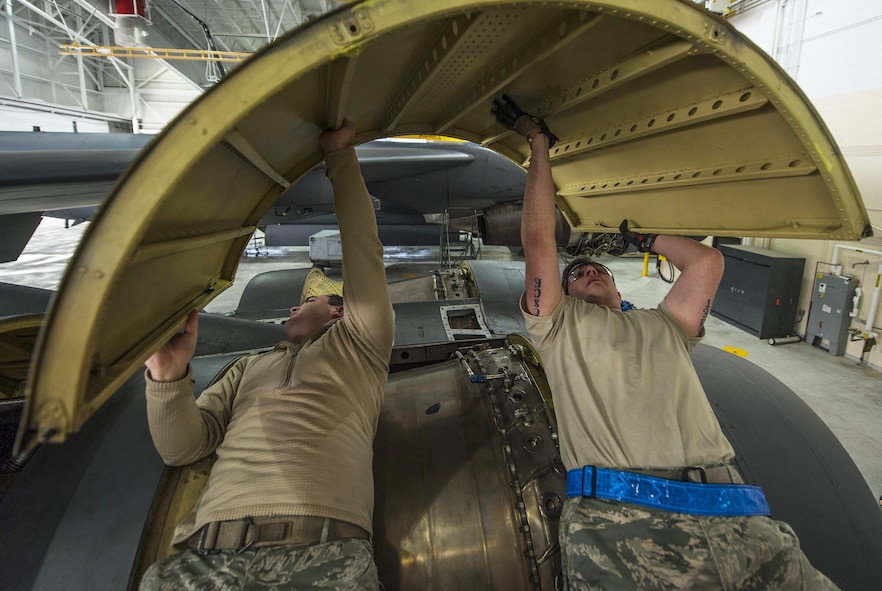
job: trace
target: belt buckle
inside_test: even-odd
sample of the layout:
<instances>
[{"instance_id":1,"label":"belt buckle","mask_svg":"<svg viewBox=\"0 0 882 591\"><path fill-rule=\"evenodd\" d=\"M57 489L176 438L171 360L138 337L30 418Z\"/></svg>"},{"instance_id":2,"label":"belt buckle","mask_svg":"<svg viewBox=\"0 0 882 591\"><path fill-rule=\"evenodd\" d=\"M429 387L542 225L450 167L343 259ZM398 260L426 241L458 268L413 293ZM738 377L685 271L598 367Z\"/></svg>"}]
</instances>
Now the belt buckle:
<instances>
[{"instance_id":1,"label":"belt buckle","mask_svg":"<svg viewBox=\"0 0 882 591\"><path fill-rule=\"evenodd\" d=\"M236 556L241 554L252 547L254 543L259 541L259 530L252 517L249 516L242 519L248 527L245 528L242 541L244 542L248 535L249 530L253 532L250 540L240 548L235 551Z\"/></svg>"},{"instance_id":2,"label":"belt buckle","mask_svg":"<svg viewBox=\"0 0 882 591\"><path fill-rule=\"evenodd\" d=\"M218 533L220 525L219 522L210 522L201 528L194 550L201 555L213 554L218 552L215 547ZM206 549L206 545L210 545L211 549Z\"/></svg>"},{"instance_id":3,"label":"belt buckle","mask_svg":"<svg viewBox=\"0 0 882 591\"><path fill-rule=\"evenodd\" d=\"M695 465L691 466L685 466L683 469L683 482L694 482L689 479L689 475L694 471L698 472L700 476L700 483L704 484L708 484L707 472L705 466L699 465Z\"/></svg>"}]
</instances>

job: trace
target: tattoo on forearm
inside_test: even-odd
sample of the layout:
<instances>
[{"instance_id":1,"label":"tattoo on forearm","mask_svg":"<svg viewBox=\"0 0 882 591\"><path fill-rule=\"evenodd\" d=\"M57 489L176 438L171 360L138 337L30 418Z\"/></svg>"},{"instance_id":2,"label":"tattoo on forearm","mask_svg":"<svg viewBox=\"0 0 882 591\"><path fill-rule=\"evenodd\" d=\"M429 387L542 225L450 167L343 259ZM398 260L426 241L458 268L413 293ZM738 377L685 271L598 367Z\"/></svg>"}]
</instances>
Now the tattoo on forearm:
<instances>
[{"instance_id":1,"label":"tattoo on forearm","mask_svg":"<svg viewBox=\"0 0 882 591\"><path fill-rule=\"evenodd\" d=\"M541 284L541 278L534 278L533 300L534 308L533 314L539 317L540 313Z\"/></svg>"},{"instance_id":2,"label":"tattoo on forearm","mask_svg":"<svg viewBox=\"0 0 882 591\"><path fill-rule=\"evenodd\" d=\"M703 309L702 316L698 326L699 333L702 330L706 319L707 319L711 306L712 300L709 299Z\"/></svg>"}]
</instances>

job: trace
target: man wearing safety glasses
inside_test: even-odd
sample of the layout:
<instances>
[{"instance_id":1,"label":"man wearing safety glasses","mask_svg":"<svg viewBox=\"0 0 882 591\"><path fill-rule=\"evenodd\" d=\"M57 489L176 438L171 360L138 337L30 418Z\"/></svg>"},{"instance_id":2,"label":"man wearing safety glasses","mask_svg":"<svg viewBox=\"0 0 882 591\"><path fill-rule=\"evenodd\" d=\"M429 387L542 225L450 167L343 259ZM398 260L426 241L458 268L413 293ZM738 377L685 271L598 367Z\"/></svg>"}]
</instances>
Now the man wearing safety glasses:
<instances>
[{"instance_id":1,"label":"man wearing safety glasses","mask_svg":"<svg viewBox=\"0 0 882 591\"><path fill-rule=\"evenodd\" d=\"M584 297L588 301L597 304L615 307L617 301L621 302L621 295L615 288L615 283L611 270L603 264L591 260L587 257L580 257L573 260L566 268L562 275L562 287L565 295L570 295L570 289L574 290L574 297ZM584 296L577 296L576 293L584 293ZM615 292L613 296L610 292L610 288ZM587 289L593 285L595 289Z\"/></svg>"},{"instance_id":2,"label":"man wearing safety glasses","mask_svg":"<svg viewBox=\"0 0 882 591\"><path fill-rule=\"evenodd\" d=\"M625 241L642 251L665 255L682 273L658 308L622 312L622 300L609 269L584 257L571 262L560 277L555 232L555 193L548 150L558 140L543 121L522 111L508 96L494 101L493 112L500 123L524 136L532 147L526 184L521 233L526 262L526 288L521 304L530 336L539 351L553 393L562 460L567 469L567 498L560 520L559 535L566 589L650 589L725 588L836 589L835 585L810 565L789 525L771 519L761 488L745 484L732 462L735 453L721 429L693 368L689 353L704 334L704 324L723 271L723 256L716 250L684 237L644 235L629 231L627 221L619 228Z\"/></svg>"}]
</instances>

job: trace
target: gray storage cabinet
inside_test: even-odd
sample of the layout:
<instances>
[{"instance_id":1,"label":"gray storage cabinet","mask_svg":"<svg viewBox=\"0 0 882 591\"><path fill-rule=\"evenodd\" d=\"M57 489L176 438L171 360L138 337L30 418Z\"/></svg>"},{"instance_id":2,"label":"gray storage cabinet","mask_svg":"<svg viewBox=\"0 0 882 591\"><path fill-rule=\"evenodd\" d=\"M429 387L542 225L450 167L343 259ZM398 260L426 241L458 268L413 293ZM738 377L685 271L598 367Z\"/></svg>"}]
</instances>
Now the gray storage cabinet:
<instances>
[{"instance_id":1,"label":"gray storage cabinet","mask_svg":"<svg viewBox=\"0 0 882 591\"><path fill-rule=\"evenodd\" d=\"M806 342L812 345L820 345L820 341L824 339L830 340L828 351L831 355L840 356L844 355L849 339L848 330L851 324L851 318L849 314L858 285L858 281L853 276L839 276L830 274L820 273L816 276L806 331Z\"/></svg>"},{"instance_id":2,"label":"gray storage cabinet","mask_svg":"<svg viewBox=\"0 0 882 591\"><path fill-rule=\"evenodd\" d=\"M711 314L762 339L785 337L795 334L795 323L805 259L790 256L763 249L737 245L720 245L719 249L724 256L725 270L713 303Z\"/></svg>"}]
</instances>

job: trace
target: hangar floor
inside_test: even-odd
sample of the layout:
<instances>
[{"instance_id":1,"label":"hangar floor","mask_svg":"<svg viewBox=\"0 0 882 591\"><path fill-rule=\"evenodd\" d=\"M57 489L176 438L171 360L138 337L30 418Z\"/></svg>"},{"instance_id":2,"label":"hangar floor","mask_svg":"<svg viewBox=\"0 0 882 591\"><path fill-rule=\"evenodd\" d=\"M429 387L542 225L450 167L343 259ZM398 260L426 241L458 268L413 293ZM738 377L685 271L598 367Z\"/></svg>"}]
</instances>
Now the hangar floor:
<instances>
[{"instance_id":1,"label":"hangar floor","mask_svg":"<svg viewBox=\"0 0 882 591\"><path fill-rule=\"evenodd\" d=\"M859 365L852 358L831 356L826 350L803 343L774 346L714 317L707 320L707 334L703 343L716 347L734 350L779 379L798 395L821 417L847 450L876 496L882 495L882 387L882 371ZM56 289L67 260L82 234L83 226L65 229L59 220L46 219L18 262L0 264L0 281L50 289ZM241 292L252 276L267 271L311 266L307 248L261 249L259 256L252 248L242 259L234 286L217 297L206 309L211 312L226 313L236 309ZM624 298L641 308L656 306L671 286L660 279L654 268L644 277L642 258L602 257L601 261L613 270L617 284ZM438 248L386 249L389 280L403 277L417 266L439 267ZM514 258L506 248L483 247L480 254L485 258Z\"/></svg>"}]
</instances>

